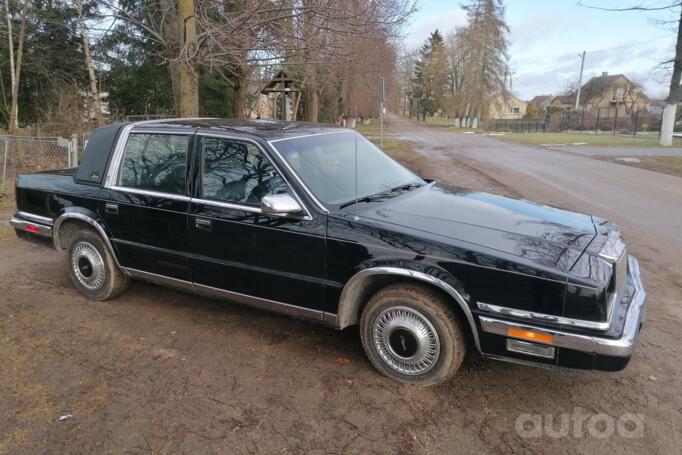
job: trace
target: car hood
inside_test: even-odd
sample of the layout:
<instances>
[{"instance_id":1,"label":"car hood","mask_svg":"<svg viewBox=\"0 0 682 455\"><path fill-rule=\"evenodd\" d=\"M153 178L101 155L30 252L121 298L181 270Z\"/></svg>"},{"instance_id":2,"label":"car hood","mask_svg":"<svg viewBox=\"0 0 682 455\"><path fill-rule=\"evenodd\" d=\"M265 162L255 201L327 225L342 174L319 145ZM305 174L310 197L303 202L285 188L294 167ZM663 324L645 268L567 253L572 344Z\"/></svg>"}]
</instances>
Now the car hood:
<instances>
[{"instance_id":1,"label":"car hood","mask_svg":"<svg viewBox=\"0 0 682 455\"><path fill-rule=\"evenodd\" d=\"M596 235L595 223L590 215L577 213L532 202L485 193L445 187L431 184L380 204L372 204L360 212L364 218L482 246L533 260L550 266L568 270ZM570 258L571 262L559 265L562 258ZM569 250L574 254L566 255Z\"/></svg>"}]
</instances>

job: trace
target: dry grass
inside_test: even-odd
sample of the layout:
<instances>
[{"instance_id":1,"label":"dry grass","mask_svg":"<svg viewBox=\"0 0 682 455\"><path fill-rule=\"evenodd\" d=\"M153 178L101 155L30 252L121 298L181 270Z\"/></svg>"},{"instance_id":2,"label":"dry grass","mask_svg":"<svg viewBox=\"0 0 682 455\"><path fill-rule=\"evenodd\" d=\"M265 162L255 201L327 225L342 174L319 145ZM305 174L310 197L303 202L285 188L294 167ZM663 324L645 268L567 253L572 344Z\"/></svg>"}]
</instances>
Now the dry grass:
<instances>
[{"instance_id":1,"label":"dry grass","mask_svg":"<svg viewBox=\"0 0 682 455\"><path fill-rule=\"evenodd\" d=\"M603 156L598 158L609 161L659 172L682 177L682 157L676 156L645 156L635 157L641 161L639 162L625 162L614 157L610 156Z\"/></svg>"},{"instance_id":2,"label":"dry grass","mask_svg":"<svg viewBox=\"0 0 682 455\"><path fill-rule=\"evenodd\" d=\"M417 157L413 150L411 143L409 141L388 137L384 137L382 150L391 157L401 162L408 164L416 159ZM379 147L381 147L379 138L369 138L373 143Z\"/></svg>"},{"instance_id":3,"label":"dry grass","mask_svg":"<svg viewBox=\"0 0 682 455\"><path fill-rule=\"evenodd\" d=\"M586 133L507 133L495 137L504 140L528 144L539 145L549 144L554 145L565 145L569 146L578 144L592 146L615 147L661 147L658 143L658 133L651 133L650 135L634 137L630 136L618 135L614 136L605 134L597 135ZM682 139L675 138L673 144L675 146L682 147Z\"/></svg>"}]
</instances>

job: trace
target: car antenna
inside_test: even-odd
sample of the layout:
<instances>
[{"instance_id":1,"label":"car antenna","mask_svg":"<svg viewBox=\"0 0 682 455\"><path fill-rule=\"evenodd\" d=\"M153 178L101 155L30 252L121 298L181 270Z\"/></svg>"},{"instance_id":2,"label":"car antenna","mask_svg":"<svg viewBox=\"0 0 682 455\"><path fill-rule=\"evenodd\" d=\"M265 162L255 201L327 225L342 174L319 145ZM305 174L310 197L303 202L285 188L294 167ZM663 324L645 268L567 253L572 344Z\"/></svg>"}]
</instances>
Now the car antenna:
<instances>
[{"instance_id":1,"label":"car antenna","mask_svg":"<svg viewBox=\"0 0 682 455\"><path fill-rule=\"evenodd\" d=\"M357 221L359 220L358 211L358 155L357 136L358 134L356 130L354 137L354 144L355 166L355 205L354 203L355 211L354 220Z\"/></svg>"}]
</instances>

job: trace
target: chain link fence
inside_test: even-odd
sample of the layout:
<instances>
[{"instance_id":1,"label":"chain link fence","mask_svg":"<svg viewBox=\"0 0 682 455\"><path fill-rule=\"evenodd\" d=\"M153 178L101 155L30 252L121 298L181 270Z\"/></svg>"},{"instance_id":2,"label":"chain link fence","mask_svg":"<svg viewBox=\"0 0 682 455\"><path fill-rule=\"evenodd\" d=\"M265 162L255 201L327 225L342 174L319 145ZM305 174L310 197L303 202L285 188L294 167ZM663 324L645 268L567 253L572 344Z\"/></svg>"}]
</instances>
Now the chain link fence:
<instances>
[{"instance_id":1,"label":"chain link fence","mask_svg":"<svg viewBox=\"0 0 682 455\"><path fill-rule=\"evenodd\" d=\"M17 174L77 166L78 162L78 142L76 137L69 139L57 137L0 136L0 169L1 173L0 190L4 192L8 190Z\"/></svg>"}]
</instances>

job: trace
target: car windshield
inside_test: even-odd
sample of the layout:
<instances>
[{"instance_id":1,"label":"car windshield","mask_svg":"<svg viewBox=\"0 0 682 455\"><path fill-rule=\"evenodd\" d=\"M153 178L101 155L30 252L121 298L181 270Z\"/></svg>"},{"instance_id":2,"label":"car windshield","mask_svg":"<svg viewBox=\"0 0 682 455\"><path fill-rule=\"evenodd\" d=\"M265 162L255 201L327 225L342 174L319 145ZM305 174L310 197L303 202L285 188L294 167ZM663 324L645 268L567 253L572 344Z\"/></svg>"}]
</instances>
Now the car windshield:
<instances>
[{"instance_id":1,"label":"car windshield","mask_svg":"<svg viewBox=\"0 0 682 455\"><path fill-rule=\"evenodd\" d=\"M423 185L424 181L389 157L377 147L358 133L352 132L330 133L278 141L272 144L318 199L325 204L340 205L359 199L389 191L396 188L412 184Z\"/></svg>"}]
</instances>

